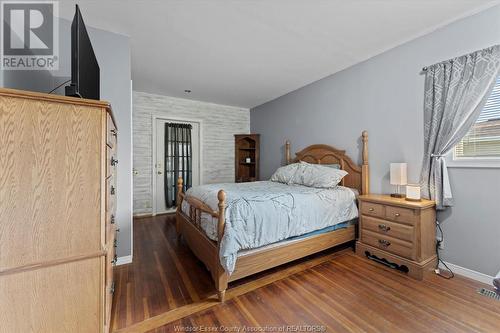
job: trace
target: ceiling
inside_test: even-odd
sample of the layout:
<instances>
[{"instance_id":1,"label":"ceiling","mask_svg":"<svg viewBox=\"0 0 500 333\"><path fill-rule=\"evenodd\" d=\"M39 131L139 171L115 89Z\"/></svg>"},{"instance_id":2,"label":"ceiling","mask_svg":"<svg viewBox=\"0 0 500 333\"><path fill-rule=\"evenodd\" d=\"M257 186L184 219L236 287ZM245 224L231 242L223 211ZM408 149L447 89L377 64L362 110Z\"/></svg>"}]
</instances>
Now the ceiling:
<instances>
[{"instance_id":1,"label":"ceiling","mask_svg":"<svg viewBox=\"0 0 500 333\"><path fill-rule=\"evenodd\" d=\"M79 3L87 25L130 36L131 40L132 75L134 90L249 108L259 105L374 56L458 19L478 12L499 2L491 0L261 0L207 0L203 1L185 0L89 0L71 1L60 1L60 16L72 19L75 2ZM192 93L185 93L186 88Z\"/></svg>"}]
</instances>

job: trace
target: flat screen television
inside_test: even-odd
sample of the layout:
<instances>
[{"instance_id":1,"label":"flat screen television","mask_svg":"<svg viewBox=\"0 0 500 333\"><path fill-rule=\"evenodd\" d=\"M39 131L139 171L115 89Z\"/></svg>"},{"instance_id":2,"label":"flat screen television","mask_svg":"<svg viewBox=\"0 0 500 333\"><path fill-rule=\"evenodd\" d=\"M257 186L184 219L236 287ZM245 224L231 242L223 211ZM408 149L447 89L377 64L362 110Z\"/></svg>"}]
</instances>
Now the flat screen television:
<instances>
[{"instance_id":1,"label":"flat screen television","mask_svg":"<svg viewBox=\"0 0 500 333\"><path fill-rule=\"evenodd\" d=\"M66 96L70 96L98 100L100 99L100 69L88 34L78 5L76 5L76 12L71 27L71 84L65 87L65 92Z\"/></svg>"}]
</instances>

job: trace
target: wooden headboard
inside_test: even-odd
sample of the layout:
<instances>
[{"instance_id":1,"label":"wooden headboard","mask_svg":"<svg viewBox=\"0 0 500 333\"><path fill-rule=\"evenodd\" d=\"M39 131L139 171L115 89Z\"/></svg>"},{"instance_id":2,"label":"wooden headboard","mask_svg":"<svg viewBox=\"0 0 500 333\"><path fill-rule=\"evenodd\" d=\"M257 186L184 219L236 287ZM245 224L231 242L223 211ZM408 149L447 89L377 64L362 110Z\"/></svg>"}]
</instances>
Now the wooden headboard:
<instances>
[{"instance_id":1,"label":"wooden headboard","mask_svg":"<svg viewBox=\"0 0 500 333\"><path fill-rule=\"evenodd\" d=\"M368 135L367 131L362 131L362 165L360 166L354 163L351 158L346 155L344 150L340 150L328 145L322 144L317 144L309 146L297 153L295 158L291 160L290 147L290 142L286 140L285 148L286 160L287 164L296 163L302 161L314 164L339 164L341 169L349 173L342 179L341 184L343 186L355 188L362 194L369 194L369 175L368 152Z\"/></svg>"}]
</instances>

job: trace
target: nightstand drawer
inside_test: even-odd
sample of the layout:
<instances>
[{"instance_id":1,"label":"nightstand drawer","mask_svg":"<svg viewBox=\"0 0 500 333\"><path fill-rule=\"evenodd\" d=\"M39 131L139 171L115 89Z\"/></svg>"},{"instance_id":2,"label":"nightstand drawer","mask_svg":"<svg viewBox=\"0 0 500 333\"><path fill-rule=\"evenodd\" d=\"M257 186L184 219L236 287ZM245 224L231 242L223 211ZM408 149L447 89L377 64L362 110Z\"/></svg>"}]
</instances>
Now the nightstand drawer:
<instances>
[{"instance_id":1,"label":"nightstand drawer","mask_svg":"<svg viewBox=\"0 0 500 333\"><path fill-rule=\"evenodd\" d=\"M385 209L385 217L390 220L402 223L413 225L418 221L418 217L413 209L410 209L392 206L386 206Z\"/></svg>"},{"instance_id":2,"label":"nightstand drawer","mask_svg":"<svg viewBox=\"0 0 500 333\"><path fill-rule=\"evenodd\" d=\"M375 232L383 236L388 236L411 242L413 242L414 236L414 227L396 223L391 222L371 217L366 216L362 216L362 228Z\"/></svg>"},{"instance_id":3,"label":"nightstand drawer","mask_svg":"<svg viewBox=\"0 0 500 333\"><path fill-rule=\"evenodd\" d=\"M411 243L391 237L375 233L368 230L362 230L362 242L369 245L376 247L380 249L400 256L406 258L414 260L414 253L413 248Z\"/></svg>"},{"instance_id":4,"label":"nightstand drawer","mask_svg":"<svg viewBox=\"0 0 500 333\"><path fill-rule=\"evenodd\" d=\"M367 215L369 215L377 217L384 218L385 214L385 212L384 205L368 202L362 202L361 207L361 213Z\"/></svg>"}]
</instances>

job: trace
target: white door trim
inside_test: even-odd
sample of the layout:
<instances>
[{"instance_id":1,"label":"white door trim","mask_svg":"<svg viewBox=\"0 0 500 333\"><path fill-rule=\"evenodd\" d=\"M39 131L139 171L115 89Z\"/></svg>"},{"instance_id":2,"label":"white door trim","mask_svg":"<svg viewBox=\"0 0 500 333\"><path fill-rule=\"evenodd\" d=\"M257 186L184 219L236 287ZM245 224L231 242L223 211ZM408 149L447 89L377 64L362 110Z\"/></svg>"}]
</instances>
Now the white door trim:
<instances>
[{"instance_id":1,"label":"white door trim","mask_svg":"<svg viewBox=\"0 0 500 333\"><path fill-rule=\"evenodd\" d=\"M151 194L152 210L152 216L157 216L156 194L156 190L157 186L155 165L157 164L156 157L156 131L156 124L157 120L161 120L177 122L183 122L198 123L199 127L199 162L198 164L200 185L203 184L203 162L202 164L203 154L202 138L203 136L203 121L199 119L191 119L179 117L174 117L161 115L157 114L153 114L152 117L152 169L152 190Z\"/></svg>"}]
</instances>

